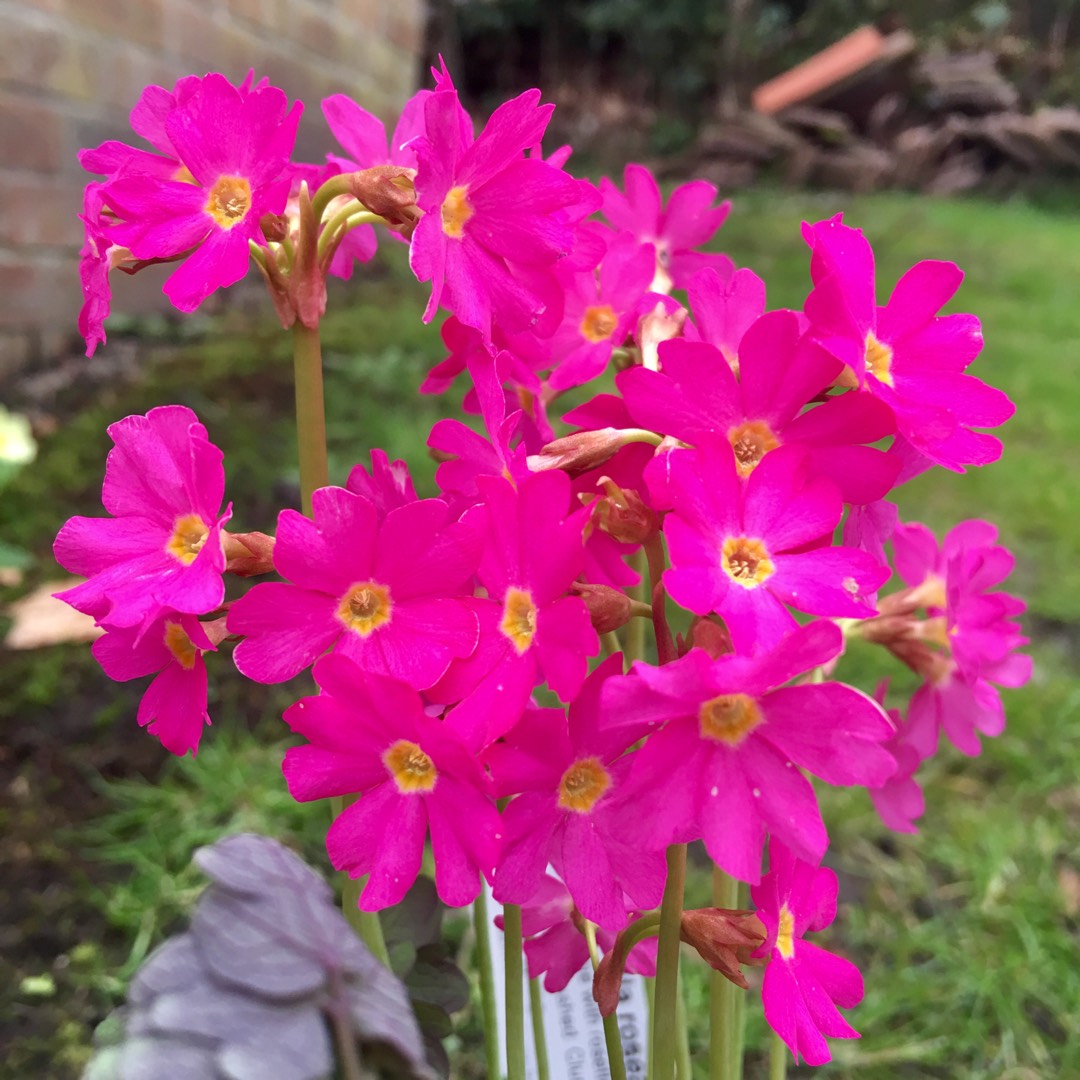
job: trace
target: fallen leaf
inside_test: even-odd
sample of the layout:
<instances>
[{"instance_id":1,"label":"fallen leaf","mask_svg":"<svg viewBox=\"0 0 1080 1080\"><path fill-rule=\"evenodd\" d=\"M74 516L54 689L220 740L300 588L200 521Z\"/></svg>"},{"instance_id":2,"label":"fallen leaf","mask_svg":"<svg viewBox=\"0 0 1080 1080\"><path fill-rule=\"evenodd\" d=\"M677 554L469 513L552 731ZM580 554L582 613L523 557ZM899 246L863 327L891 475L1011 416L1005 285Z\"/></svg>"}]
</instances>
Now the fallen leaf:
<instances>
[{"instance_id":1,"label":"fallen leaf","mask_svg":"<svg viewBox=\"0 0 1080 1080\"><path fill-rule=\"evenodd\" d=\"M105 632L94 623L93 618L76 611L64 602L55 598L52 594L78 584L80 579L71 579L47 582L8 606L7 613L13 622L4 641L5 647L15 650L28 650L69 642L91 642Z\"/></svg>"}]
</instances>

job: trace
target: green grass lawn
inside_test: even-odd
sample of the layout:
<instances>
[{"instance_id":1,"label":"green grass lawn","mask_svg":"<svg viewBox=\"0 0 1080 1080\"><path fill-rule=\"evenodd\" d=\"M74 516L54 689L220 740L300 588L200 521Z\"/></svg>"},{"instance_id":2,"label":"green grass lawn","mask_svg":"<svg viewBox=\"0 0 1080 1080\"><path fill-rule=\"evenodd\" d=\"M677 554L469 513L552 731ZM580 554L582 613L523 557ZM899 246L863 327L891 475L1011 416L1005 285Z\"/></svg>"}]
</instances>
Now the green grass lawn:
<instances>
[{"instance_id":1,"label":"green grass lawn","mask_svg":"<svg viewBox=\"0 0 1080 1080\"><path fill-rule=\"evenodd\" d=\"M847 221L866 230L877 252L881 293L920 257L954 259L968 272L955 307L982 317L987 345L971 372L1006 390L1017 403L1001 462L961 477L935 470L899 491L902 515L943 530L966 516L993 519L1019 560L1011 589L1027 597L1036 668L1030 687L1007 695L1010 728L973 761L947 749L924 769L928 809L915 838L886 833L862 793L823 793L833 843L828 859L841 875L841 914L824 942L857 958L866 978L867 999L851 1016L863 1039L834 1045L836 1062L816 1075L856 1080L916 1077L1018 1080L1080 1076L1080 700L1076 653L1080 632L1080 423L1080 221L1026 206L899 196L834 197L767 191L739 195L722 236L724 249L767 279L771 306L801 306L808 288L807 253L797 226L845 209ZM278 769L284 743L276 719L291 690L252 695L224 676L216 692L215 723L197 760L169 761L106 783L89 766L80 773L98 799L93 819L67 828L57 847L124 868L104 883L89 875L80 901L102 913L117 942L106 955L94 939L74 945L61 972L43 955L39 970L53 972L61 994L74 985L104 1006L121 993L124 977L187 909L200 884L188 864L193 847L241 827L285 835L317 860L326 814L320 806L297 807L285 796ZM28 583L50 576L49 541L63 517L72 512L94 513L105 449L104 423L170 400L192 405L224 448L238 527L273 530L272 508L290 497L294 480L287 343L268 332L171 346L139 385L112 390L66 424L0 502L0 537L36 552ZM441 352L436 330L419 324L423 297L397 266L373 284L367 305L333 309L325 328L332 478L342 481L350 464L380 444L430 478L423 442L432 421L453 411L448 400L417 399L412 390ZM109 706L114 691L75 647L0 657L0 713L47 727L68 707L57 695L84 692L95 729L118 724L135 741L131 693ZM839 671L867 686L889 671L886 658L858 648ZM765 1029L750 1003L751 1076L764 1076ZM87 1028L74 1024L58 1034L65 1061L75 1065L84 1053ZM474 1018L464 1017L460 1074L475 1076ZM14 981L15 1008L31 1008L41 984ZM689 979L690 1012L705 1026L702 979ZM33 1057L23 1056L20 1075L33 1075Z\"/></svg>"}]
</instances>

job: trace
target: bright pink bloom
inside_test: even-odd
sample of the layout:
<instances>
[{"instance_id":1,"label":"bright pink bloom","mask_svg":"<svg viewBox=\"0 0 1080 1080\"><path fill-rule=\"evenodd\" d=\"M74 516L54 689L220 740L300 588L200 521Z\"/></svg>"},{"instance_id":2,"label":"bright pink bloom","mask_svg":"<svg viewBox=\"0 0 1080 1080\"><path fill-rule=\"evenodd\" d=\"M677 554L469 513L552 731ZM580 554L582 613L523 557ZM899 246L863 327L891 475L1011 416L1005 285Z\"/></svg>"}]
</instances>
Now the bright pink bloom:
<instances>
[{"instance_id":1,"label":"bright pink bloom","mask_svg":"<svg viewBox=\"0 0 1080 1080\"><path fill-rule=\"evenodd\" d=\"M826 1038L859 1038L858 1034L839 1013L837 1006L849 1008L858 1004L863 998L863 979L857 968L849 961L803 939L805 934L827 928L835 919L838 884L835 872L797 858L774 837L769 841L770 871L750 892L768 936L755 956L768 956L761 996L766 1020L793 1053L797 1064L801 1058L809 1065L820 1065L832 1060Z\"/></svg>"},{"instance_id":2,"label":"bright pink bloom","mask_svg":"<svg viewBox=\"0 0 1080 1080\"><path fill-rule=\"evenodd\" d=\"M800 444L809 451L813 472L829 477L838 487L845 502L864 504L881 498L891 489L899 468L898 462L879 450L859 444L876 441L896 431L890 409L866 395L847 393L834 396L811 408L803 410L839 373L838 362L826 351L802 335L795 313L780 310L763 315L744 333L739 348L739 379L720 350L709 344L678 339L662 342L658 349L663 373L636 366L620 373L616 381L636 424L696 445L726 441L734 449L740 475L747 477L767 453L783 445Z\"/></svg>"},{"instance_id":3,"label":"bright pink bloom","mask_svg":"<svg viewBox=\"0 0 1080 1080\"><path fill-rule=\"evenodd\" d=\"M57 562L72 573L88 576L89 580L57 596L110 628L143 625L166 611L198 615L217 609L224 599L222 527L231 514L231 506L219 514L224 488L223 452L208 440L207 432L190 408L164 405L143 416L130 416L108 427L115 448L108 455L102 500L111 518L73 517L62 527L53 547Z\"/></svg>"},{"instance_id":4,"label":"bright pink bloom","mask_svg":"<svg viewBox=\"0 0 1080 1080\"><path fill-rule=\"evenodd\" d=\"M773 650L753 658L727 654L713 661L702 649L694 649L678 660L657 668L637 661L628 677L609 679L603 690L603 708L613 726L625 718L657 728L636 753L631 785L650 808L642 816L643 844L660 847L701 837L714 861L734 877L751 882L759 881L762 846L767 828L808 860L820 859L828 841L813 789L799 767L836 785L879 785L895 770L895 762L882 746L893 729L880 705L856 689L840 683L783 684L832 660L842 649L842 635L834 623L818 621L794 631Z\"/></svg>"},{"instance_id":5,"label":"bright pink bloom","mask_svg":"<svg viewBox=\"0 0 1080 1080\"><path fill-rule=\"evenodd\" d=\"M571 484L563 472L531 473L516 489L503 477L480 477L477 482L485 503L488 541L477 573L489 599L473 602L480 619L481 640L474 657L454 665L443 681L429 692L435 700L447 703L460 701L447 720L479 749L505 733L519 719L535 686L543 680L564 702L574 698L588 672L588 658L599 652L599 642L583 600L565 593L580 573L584 562L583 532L588 510L568 514Z\"/></svg>"},{"instance_id":6,"label":"bright pink bloom","mask_svg":"<svg viewBox=\"0 0 1080 1080\"><path fill-rule=\"evenodd\" d=\"M329 486L313 493L313 520L289 509L280 512L273 558L276 570L291 583L260 583L234 604L228 613L229 632L246 635L233 654L239 671L258 682L273 683L292 678L332 647L369 672L392 676L418 689L426 689L442 676L452 659L470 656L477 644L477 620L460 596L471 591L470 583L479 556L481 540L477 519L451 523L446 502L432 498L403 504L381 516L374 502L346 490Z\"/></svg>"},{"instance_id":7,"label":"bright pink bloom","mask_svg":"<svg viewBox=\"0 0 1080 1080\"><path fill-rule=\"evenodd\" d=\"M765 313L766 289L764 281L748 269L741 268L726 276L709 267L694 274L687 286L688 299L693 319L687 323L686 336L689 340L701 340L721 350L734 372L739 371L739 348L744 332Z\"/></svg>"},{"instance_id":8,"label":"bright pink bloom","mask_svg":"<svg viewBox=\"0 0 1080 1080\"><path fill-rule=\"evenodd\" d=\"M164 291L180 311L193 311L213 290L233 284L247 273L250 241L265 245L259 222L265 213L281 214L288 198L290 179L282 176L291 154L302 107L298 102L289 111L283 91L264 85L246 92L230 84L222 75L209 74L187 99L166 114L163 129L191 180L123 174L107 183L101 197L122 221L106 230L109 240L128 248L137 259L171 259L187 256L166 282Z\"/></svg>"},{"instance_id":9,"label":"bright pink bloom","mask_svg":"<svg viewBox=\"0 0 1080 1080\"><path fill-rule=\"evenodd\" d=\"M318 660L313 671L322 693L293 704L284 715L287 725L310 742L288 750L282 768L291 794L300 801L355 794L361 796L333 821L326 840L332 865L355 878L370 875L358 903L363 910L377 910L400 902L420 872L425 840L430 833L438 896L452 907L470 903L479 892L481 875L490 878L496 860L499 818L480 765L444 723L426 714L421 696L396 679L362 671L345 656L331 655Z\"/></svg>"},{"instance_id":10,"label":"bright pink bloom","mask_svg":"<svg viewBox=\"0 0 1080 1080\"><path fill-rule=\"evenodd\" d=\"M815 287L804 306L814 336L851 370L858 385L883 400L894 411L899 431L924 456L949 469L964 473L963 465L984 464L1000 457L1001 445L997 438L970 430L976 427L997 427L1011 416L1015 407L1003 392L963 373L981 350L983 341L979 321L969 314L936 315L958 290L963 274L953 262L921 261L901 278L884 308L876 306L874 255L861 231L844 225L839 216L803 227L804 236L812 250L811 272Z\"/></svg>"},{"instance_id":11,"label":"bright pink bloom","mask_svg":"<svg viewBox=\"0 0 1080 1080\"><path fill-rule=\"evenodd\" d=\"M665 210L659 186L649 170L642 165L628 164L624 171L625 194L608 178L600 180L604 214L617 230L632 233L640 243L653 245L656 261L656 290L667 292L672 288L686 288L693 273L710 266L728 277L734 267L727 255L693 250L709 242L726 219L731 207L729 200L713 207L718 191L712 184L700 179L674 188Z\"/></svg>"},{"instance_id":12,"label":"bright pink bloom","mask_svg":"<svg viewBox=\"0 0 1080 1080\"><path fill-rule=\"evenodd\" d=\"M547 381L552 390L562 391L589 381L602 373L609 363L613 350L622 345L633 332L642 313L641 306L652 280L654 261L651 245L640 245L630 234L621 234L612 239L598 271L559 274L565 292L563 322L551 338L549 347L554 369Z\"/></svg>"},{"instance_id":13,"label":"bright pink bloom","mask_svg":"<svg viewBox=\"0 0 1080 1080\"><path fill-rule=\"evenodd\" d=\"M865 599L889 577L888 569L863 552L843 547L813 546L827 544L843 510L840 493L828 479L813 476L810 458L796 446L766 454L743 485L731 445L725 441L693 451L674 450L659 461L673 509L663 523L672 565L663 575L664 584L674 601L700 615L718 613L728 625L736 650L768 649L797 624L785 605L816 615L866 617L876 610Z\"/></svg>"},{"instance_id":14,"label":"bright pink bloom","mask_svg":"<svg viewBox=\"0 0 1080 1080\"><path fill-rule=\"evenodd\" d=\"M503 812L503 847L494 882L494 897L502 903L526 903L539 890L549 863L565 883L581 916L614 933L626 924L625 892L636 908L648 910L661 904L667 867L662 852L642 850L636 813L620 796L620 788L632 765L632 756L622 756L639 734L628 727L603 729L599 697L605 680L622 671L621 653L606 659L587 679L570 707L568 720L559 709L530 710L505 738L489 748L485 759L493 775L497 796L516 795Z\"/></svg>"},{"instance_id":15,"label":"bright pink bloom","mask_svg":"<svg viewBox=\"0 0 1080 1080\"><path fill-rule=\"evenodd\" d=\"M1024 610L1024 603L1010 594L990 591L1010 574L1015 560L1007 548L997 545L997 529L987 521L971 520L955 525L939 547L930 529L916 522L899 526L893 536L896 570L909 586L916 587L931 619L929 641L943 647L944 651L928 655L925 665L927 681L914 695L908 713L908 741L923 758L934 754L942 728L962 753L977 755L981 749L979 735L996 736L1004 729L1005 713L994 684L1016 688L1029 681L1032 669L1031 658L1014 651L1028 642L1015 620Z\"/></svg>"},{"instance_id":16,"label":"bright pink bloom","mask_svg":"<svg viewBox=\"0 0 1080 1080\"><path fill-rule=\"evenodd\" d=\"M530 901L522 906L522 928L525 939L524 948L530 978L544 977L544 989L553 993L564 989L589 961L588 947L581 925L581 918L565 885L548 874ZM650 937L631 949L625 971L652 977L656 972L657 937ZM615 935L601 928L597 928L597 943L602 953L609 951L614 945ZM641 912L627 905L623 921L640 916ZM502 916L494 921L502 928Z\"/></svg>"},{"instance_id":17,"label":"bright pink bloom","mask_svg":"<svg viewBox=\"0 0 1080 1080\"><path fill-rule=\"evenodd\" d=\"M867 789L876 811L886 827L896 832L915 833L919 830L913 822L924 814L925 802L922 790L915 776L922 759L917 750L906 741L904 728L895 710L890 710L891 717L895 712L897 728L894 738L884 745L897 762L897 772L879 787L872 787Z\"/></svg>"},{"instance_id":18,"label":"bright pink bloom","mask_svg":"<svg viewBox=\"0 0 1080 1080\"><path fill-rule=\"evenodd\" d=\"M102 183L90 183L84 192L84 209L79 219L84 223L84 243L80 253L80 276L84 299L78 320L78 329L86 344L86 356L92 357L98 344L106 343L104 323L109 314L111 305L111 288L108 275L111 268L110 249L114 247L105 236L103 230L108 223L103 214Z\"/></svg>"},{"instance_id":19,"label":"bright pink bloom","mask_svg":"<svg viewBox=\"0 0 1080 1080\"><path fill-rule=\"evenodd\" d=\"M574 224L559 212L583 203L583 183L537 158L525 159L524 150L541 141L553 106L539 106L540 91L532 89L498 108L474 142L455 90L436 90L425 102L425 135L412 143L418 159L417 204L426 213L413 232L410 262L419 281L432 281L432 294L424 318L429 322L440 303L452 311L463 324L477 328L489 341L495 311L505 330L518 331L534 326L544 313L557 321L561 297L549 270L573 250L577 238Z\"/></svg>"},{"instance_id":20,"label":"bright pink bloom","mask_svg":"<svg viewBox=\"0 0 1080 1080\"><path fill-rule=\"evenodd\" d=\"M406 462L402 460L390 461L385 451L376 447L370 451L371 472L361 463L356 464L350 472L345 486L348 491L364 497L375 506L380 522L390 511L419 500L417 495Z\"/></svg>"},{"instance_id":21,"label":"bright pink bloom","mask_svg":"<svg viewBox=\"0 0 1080 1080\"><path fill-rule=\"evenodd\" d=\"M157 673L138 706L137 721L159 739L165 749L179 756L197 752L204 726L211 723L207 708L207 675L203 654L216 648L198 619L191 615L172 613L158 617L147 629L132 627L111 630L94 642L91 651L109 677L118 681L126 681Z\"/></svg>"}]
</instances>

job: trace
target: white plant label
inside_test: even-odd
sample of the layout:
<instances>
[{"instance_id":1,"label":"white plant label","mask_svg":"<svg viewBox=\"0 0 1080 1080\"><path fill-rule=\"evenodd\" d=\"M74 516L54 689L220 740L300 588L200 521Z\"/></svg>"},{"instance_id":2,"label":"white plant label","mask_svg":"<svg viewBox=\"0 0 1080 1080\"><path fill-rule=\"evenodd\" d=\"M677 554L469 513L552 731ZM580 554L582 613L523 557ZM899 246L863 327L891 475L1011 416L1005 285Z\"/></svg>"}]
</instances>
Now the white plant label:
<instances>
[{"instance_id":1,"label":"white plant label","mask_svg":"<svg viewBox=\"0 0 1080 1080\"><path fill-rule=\"evenodd\" d=\"M551 1080L610 1080L602 1019L592 995L592 968L588 961L563 991L555 993L541 992L545 1035ZM648 1002L644 976L626 975L623 981L617 1015L622 1039L627 1078L645 1078L647 1069ZM500 1058L505 1063L506 1029L505 1000L504 936L492 921L502 908L488 893L488 907L490 916L488 932L493 961ZM530 1002L526 972L524 988L526 1080L539 1080L532 1032Z\"/></svg>"}]
</instances>

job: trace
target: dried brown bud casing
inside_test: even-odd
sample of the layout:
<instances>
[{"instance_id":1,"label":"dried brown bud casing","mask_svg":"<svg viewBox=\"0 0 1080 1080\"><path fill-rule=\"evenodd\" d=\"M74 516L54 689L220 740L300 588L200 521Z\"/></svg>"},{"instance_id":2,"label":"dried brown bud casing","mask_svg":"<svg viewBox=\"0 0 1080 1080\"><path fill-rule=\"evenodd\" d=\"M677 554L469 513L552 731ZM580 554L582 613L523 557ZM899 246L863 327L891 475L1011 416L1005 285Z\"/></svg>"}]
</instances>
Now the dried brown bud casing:
<instances>
[{"instance_id":1,"label":"dried brown bud casing","mask_svg":"<svg viewBox=\"0 0 1080 1080\"><path fill-rule=\"evenodd\" d=\"M632 600L624 593L610 586L599 584L574 583L571 591L583 599L589 612L593 627L600 634L612 632L624 626L632 616Z\"/></svg>"}]
</instances>

